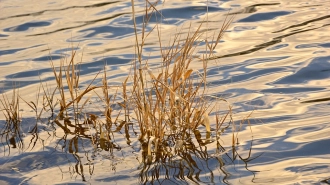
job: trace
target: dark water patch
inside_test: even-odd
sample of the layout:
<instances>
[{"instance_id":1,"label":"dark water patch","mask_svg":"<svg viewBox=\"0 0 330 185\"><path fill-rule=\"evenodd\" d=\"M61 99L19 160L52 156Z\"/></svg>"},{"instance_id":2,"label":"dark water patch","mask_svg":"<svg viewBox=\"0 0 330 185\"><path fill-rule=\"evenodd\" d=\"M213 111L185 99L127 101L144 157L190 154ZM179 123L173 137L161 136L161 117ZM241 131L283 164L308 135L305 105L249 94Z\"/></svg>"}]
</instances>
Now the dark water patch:
<instances>
[{"instance_id":1,"label":"dark water patch","mask_svg":"<svg viewBox=\"0 0 330 185\"><path fill-rule=\"evenodd\" d=\"M120 38L127 37L127 35L135 33L134 32L134 28L130 27L124 27L126 28L121 27L107 26L103 26L99 27L95 27L79 31L85 33L83 32L90 33L84 36L86 38L91 38L98 37L98 35L102 35L102 38L106 39L115 38Z\"/></svg>"},{"instance_id":2,"label":"dark water patch","mask_svg":"<svg viewBox=\"0 0 330 185\"><path fill-rule=\"evenodd\" d=\"M90 43L86 45L88 46L98 46L103 45L103 43L97 42L95 43Z\"/></svg>"},{"instance_id":3,"label":"dark water patch","mask_svg":"<svg viewBox=\"0 0 330 185\"><path fill-rule=\"evenodd\" d=\"M237 63L239 64L221 66L212 68L207 71L207 74L210 75L218 75L220 72L224 78L231 77L233 76L230 73L233 71L244 71L244 73L253 71L254 69L247 68L246 66L242 66L241 63ZM251 66L251 65L263 63L264 64L270 62L274 62L282 60L287 59L290 57L288 56L280 56L278 57L257 58L254 58L243 61L242 62Z\"/></svg>"},{"instance_id":4,"label":"dark water patch","mask_svg":"<svg viewBox=\"0 0 330 185\"><path fill-rule=\"evenodd\" d=\"M0 34L0 37L8 37L8 35L2 34Z\"/></svg>"},{"instance_id":5,"label":"dark water patch","mask_svg":"<svg viewBox=\"0 0 330 185\"><path fill-rule=\"evenodd\" d=\"M288 44L280 44L278 45L277 45L267 49L267 51L269 51L281 49L286 47L290 45Z\"/></svg>"},{"instance_id":6,"label":"dark water patch","mask_svg":"<svg viewBox=\"0 0 330 185\"><path fill-rule=\"evenodd\" d=\"M40 22L30 22L26 23L16 26L4 29L5 32L19 32L26 31L33 28L39 27L43 27L51 25L51 23L50 22L42 21Z\"/></svg>"},{"instance_id":7,"label":"dark water patch","mask_svg":"<svg viewBox=\"0 0 330 185\"><path fill-rule=\"evenodd\" d=\"M207 74L210 76L211 75L217 75L221 72L221 76L226 79L217 81L213 81L212 84L218 85L225 84L229 84L235 82L245 81L248 80L253 79L260 76L286 70L285 68L279 68L263 69L257 70L243 66L240 64L236 64L234 65L230 65L222 66L210 69ZM252 65L262 63L273 62L289 58L288 56L282 56L284 57L279 57L259 58L249 59L243 62ZM232 71L242 71L242 74L234 75L231 74Z\"/></svg>"},{"instance_id":8,"label":"dark water patch","mask_svg":"<svg viewBox=\"0 0 330 185\"><path fill-rule=\"evenodd\" d=\"M256 26L237 26L233 28L233 30L238 32L252 30L254 30L258 27Z\"/></svg>"},{"instance_id":9,"label":"dark water patch","mask_svg":"<svg viewBox=\"0 0 330 185\"><path fill-rule=\"evenodd\" d=\"M294 157L307 157L321 155L327 155L330 153L330 149L329 147L325 148L324 146L328 146L330 139L326 139L326 140L313 141L308 143L299 144L298 143L296 148L289 148L292 150L288 151L281 151L281 154L287 158ZM284 143L280 145L283 146L287 144L288 143Z\"/></svg>"},{"instance_id":10,"label":"dark water patch","mask_svg":"<svg viewBox=\"0 0 330 185\"><path fill-rule=\"evenodd\" d=\"M271 144L272 143L269 147L269 152L281 151L281 154L283 154L288 157L299 156L304 157L302 156L324 155L325 155L330 152L330 148L325 149L321 146L326 146L327 144L325 143L329 143L330 139L314 140L313 140L309 142L300 142L302 143L291 142L285 141L292 136L297 136L305 134L313 133L314 131L318 131L328 128L327 123L323 122L320 122L316 124L318 125L308 125L301 127L298 126L287 131L285 135L287 137L280 137L276 138L276 141L272 141ZM277 149L273 147L281 147ZM283 151L283 150L287 150L288 151ZM309 117L311 116L307 116L305 117Z\"/></svg>"},{"instance_id":11,"label":"dark water patch","mask_svg":"<svg viewBox=\"0 0 330 185\"><path fill-rule=\"evenodd\" d=\"M12 65L13 64L17 62L27 61L23 59L22 60L10 61L4 61L0 62L0 66Z\"/></svg>"},{"instance_id":12,"label":"dark water patch","mask_svg":"<svg viewBox=\"0 0 330 185\"><path fill-rule=\"evenodd\" d=\"M33 48L38 47L43 45L45 44L39 44L41 45L37 45L25 48L10 49L8 50L0 50L0 56L12 54L16 53L16 52L24 50ZM0 66L3 62L3 60L0 64Z\"/></svg>"},{"instance_id":13,"label":"dark water patch","mask_svg":"<svg viewBox=\"0 0 330 185\"><path fill-rule=\"evenodd\" d=\"M298 49L315 48L314 47L326 48L330 48L330 43L313 43L309 44L301 44L296 46L295 48Z\"/></svg>"},{"instance_id":14,"label":"dark water patch","mask_svg":"<svg viewBox=\"0 0 330 185\"><path fill-rule=\"evenodd\" d=\"M115 66L128 64L132 59L128 58L130 59L123 58L113 57L104 57L106 58L97 59L97 61L90 63L85 63L81 64L81 67L84 68L88 68L98 66L102 66L102 67L106 64L111 66L113 65Z\"/></svg>"},{"instance_id":15,"label":"dark water patch","mask_svg":"<svg viewBox=\"0 0 330 185\"><path fill-rule=\"evenodd\" d=\"M302 135L300 134L310 133L314 131L319 131L323 129L326 129L326 126L324 125L317 125L315 126L308 126L300 127L293 129L292 130L288 132L288 134L293 135Z\"/></svg>"},{"instance_id":16,"label":"dark water patch","mask_svg":"<svg viewBox=\"0 0 330 185\"><path fill-rule=\"evenodd\" d=\"M93 8L105 6L111 4L117 3L120 1L114 1L110 2L106 2L98 3L90 5L84 6L73 6L60 9L45 10L37 12L30 13L24 14L20 14L12 16L1 18L0 19L0 20L4 20L6 19L22 17L31 16L37 16L41 15L46 12L53 12L66 10L70 9L83 8Z\"/></svg>"},{"instance_id":17,"label":"dark water patch","mask_svg":"<svg viewBox=\"0 0 330 185\"><path fill-rule=\"evenodd\" d=\"M330 56L326 56L324 57L319 57L313 58L311 62L305 67L299 70L293 74L285 77L281 79L274 83L275 84L305 84L307 80L308 81L313 80L319 80L326 79L330 77L330 73L326 71L322 71L325 69L330 69Z\"/></svg>"},{"instance_id":18,"label":"dark water patch","mask_svg":"<svg viewBox=\"0 0 330 185\"><path fill-rule=\"evenodd\" d=\"M24 78L35 77L41 75L43 73L48 72L52 72L52 69L50 68L48 68L46 69L32 70L20 72L12 74L6 76L6 80L7 79L13 80L19 78ZM26 80L28 80L27 78Z\"/></svg>"},{"instance_id":19,"label":"dark water patch","mask_svg":"<svg viewBox=\"0 0 330 185\"><path fill-rule=\"evenodd\" d=\"M217 81L213 81L212 84L221 85L246 81L249 81L265 75L279 72L284 71L286 70L283 68L271 68L269 69L255 70L251 72L248 70L252 70L250 69L246 69L244 70L244 74L235 75L225 74L228 72L224 72L224 76L227 76L231 78Z\"/></svg>"},{"instance_id":20,"label":"dark water patch","mask_svg":"<svg viewBox=\"0 0 330 185\"><path fill-rule=\"evenodd\" d=\"M263 148L263 152L254 152L254 155L258 156L260 155L261 156L257 158L249 163L251 165L269 164L273 164L281 161L293 159L303 158L307 157L308 158L315 156L328 155L330 152L330 148L326 148L323 146L327 146L330 141L329 139L325 140L314 141L307 143L295 143L287 142L283 141L288 137L281 138L283 137L279 137L274 140L271 141L269 146ZM259 140L258 143L264 144L266 143L261 143ZM256 143L256 140L254 140L254 143Z\"/></svg>"},{"instance_id":21,"label":"dark water patch","mask_svg":"<svg viewBox=\"0 0 330 185\"><path fill-rule=\"evenodd\" d=\"M34 152L22 153L18 156L13 156L9 158L3 159L6 160L0 168L0 174L9 173L13 173L14 169L16 173L27 173L31 171L38 170L44 170L48 168L58 167L62 165L67 165L68 163L72 163L72 167L76 166L75 170L79 175L79 167L76 163L78 162L76 158L78 156L62 151L58 153L54 147L45 147L43 151ZM36 174L35 176L28 178L24 178L21 182L27 183L31 179L37 176ZM17 177L14 179L9 178L10 182L14 182L23 178ZM85 157L80 157L83 158ZM8 175L11 176L13 175Z\"/></svg>"},{"instance_id":22,"label":"dark water patch","mask_svg":"<svg viewBox=\"0 0 330 185\"><path fill-rule=\"evenodd\" d=\"M0 160L2 165L3 164L0 168L0 172L3 173L8 173L12 172L12 168L15 168L21 172L27 172L31 170L44 169L52 167L54 167L54 164L61 165L67 164L69 155L68 156L64 153L61 152L57 153L53 151L56 150L52 147L45 147L45 150L50 150L48 151L43 151L33 152L23 153L18 156L13 156L9 158L4 158Z\"/></svg>"},{"instance_id":23,"label":"dark water patch","mask_svg":"<svg viewBox=\"0 0 330 185\"><path fill-rule=\"evenodd\" d=\"M4 50L0 50L0 56L11 54L13 54L19 51L25 50L25 48L22 48L18 49L14 49Z\"/></svg>"},{"instance_id":24,"label":"dark water patch","mask_svg":"<svg viewBox=\"0 0 330 185\"><path fill-rule=\"evenodd\" d=\"M8 174L4 173L3 172L0 176L0 184L5 185L10 185L25 184L21 182L24 182L29 179L27 177L23 177L23 175L17 175L17 171L15 175L13 169L13 173Z\"/></svg>"},{"instance_id":25,"label":"dark water patch","mask_svg":"<svg viewBox=\"0 0 330 185\"><path fill-rule=\"evenodd\" d=\"M279 11L275 12L259 13L257 13L242 19L241 19L236 22L256 22L270 20L276 19L278 17L287 15L292 13L294 12L284 11Z\"/></svg>"},{"instance_id":26,"label":"dark water patch","mask_svg":"<svg viewBox=\"0 0 330 185\"><path fill-rule=\"evenodd\" d=\"M117 180L128 179L132 176L126 175L121 175L117 174L116 176L104 178L99 178L95 179L96 181L103 182L115 182Z\"/></svg>"},{"instance_id":27,"label":"dark water patch","mask_svg":"<svg viewBox=\"0 0 330 185\"><path fill-rule=\"evenodd\" d=\"M304 93L308 92L319 91L325 90L327 88L311 88L295 87L289 87L287 88L275 88L262 90L259 92L266 93L270 93L287 94L291 94L300 93L304 92Z\"/></svg>"},{"instance_id":28,"label":"dark water patch","mask_svg":"<svg viewBox=\"0 0 330 185\"><path fill-rule=\"evenodd\" d=\"M253 106L265 106L266 104L267 103L263 100L259 99L256 99L252 100L245 102L245 104Z\"/></svg>"},{"instance_id":29,"label":"dark water patch","mask_svg":"<svg viewBox=\"0 0 330 185\"><path fill-rule=\"evenodd\" d=\"M319 44L320 47L325 48L330 48L330 43L326 43L322 44Z\"/></svg>"},{"instance_id":30,"label":"dark water patch","mask_svg":"<svg viewBox=\"0 0 330 185\"><path fill-rule=\"evenodd\" d=\"M325 51L317 51L313 52L313 54L323 54L327 52Z\"/></svg>"},{"instance_id":31,"label":"dark water patch","mask_svg":"<svg viewBox=\"0 0 330 185\"><path fill-rule=\"evenodd\" d=\"M309 172L314 174L318 174L319 171L328 171L329 167L329 165L319 164L314 164L312 165L304 165L300 166L300 165L285 168L286 171L290 171L296 173L304 173ZM313 184L315 183L310 183Z\"/></svg>"},{"instance_id":32,"label":"dark water patch","mask_svg":"<svg viewBox=\"0 0 330 185\"><path fill-rule=\"evenodd\" d=\"M58 60L64 57L62 56L57 55L53 55L51 56L44 56L33 59L33 61L39 61L37 62L41 61L45 61Z\"/></svg>"}]
</instances>

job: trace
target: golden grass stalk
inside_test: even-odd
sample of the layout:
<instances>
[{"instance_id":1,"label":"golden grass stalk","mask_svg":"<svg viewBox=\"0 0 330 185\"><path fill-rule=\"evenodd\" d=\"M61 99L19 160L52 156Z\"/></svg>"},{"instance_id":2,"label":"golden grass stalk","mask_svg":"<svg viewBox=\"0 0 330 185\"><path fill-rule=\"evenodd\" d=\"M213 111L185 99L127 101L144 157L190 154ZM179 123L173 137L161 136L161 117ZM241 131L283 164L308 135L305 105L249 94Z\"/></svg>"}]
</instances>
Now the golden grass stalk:
<instances>
[{"instance_id":1,"label":"golden grass stalk","mask_svg":"<svg viewBox=\"0 0 330 185\"><path fill-rule=\"evenodd\" d=\"M55 100L54 99L55 94L57 89L57 86L51 93L51 91L48 85L46 83L46 87L44 86L42 82L40 82L41 86L43 90L43 107L44 111L47 111L47 113L50 109L51 113L51 117L53 117L56 104ZM47 109L48 107L48 111Z\"/></svg>"}]
</instances>

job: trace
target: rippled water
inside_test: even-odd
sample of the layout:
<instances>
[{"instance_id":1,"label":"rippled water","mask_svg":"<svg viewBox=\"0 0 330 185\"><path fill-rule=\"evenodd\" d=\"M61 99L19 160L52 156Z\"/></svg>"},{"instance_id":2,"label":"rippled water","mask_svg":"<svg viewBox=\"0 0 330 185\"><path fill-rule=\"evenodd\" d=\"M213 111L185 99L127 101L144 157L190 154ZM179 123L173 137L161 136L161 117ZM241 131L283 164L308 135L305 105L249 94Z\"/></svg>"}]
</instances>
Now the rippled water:
<instances>
[{"instance_id":1,"label":"rippled water","mask_svg":"<svg viewBox=\"0 0 330 185\"><path fill-rule=\"evenodd\" d=\"M200 151L191 157L198 165L192 176L184 179L176 171L182 163L174 164L169 171L164 169L160 170L160 175L167 174L170 178L162 182L166 184L205 183L226 184L293 184L330 183L330 140L329 136L330 78L330 1L319 0L309 1L245 1L241 0L223 1L212 1L208 2L209 34L220 28L228 12L236 17L225 34L209 66L209 93L222 96L234 105L233 109L236 121L241 119L254 110L251 120L252 130L244 128L239 134L240 142L239 150L242 158L248 157L251 145L251 160L239 160L229 152L225 155L217 155L214 144L210 146L207 154ZM25 98L35 98L35 92L41 80L54 86L54 78L48 62L51 54L52 60L57 61L71 50L72 44L82 58L81 73L82 80L86 85L103 66L106 60L110 84L120 84L129 72L131 61L134 57L134 31L131 15L130 0L108 1L34 1L2 0L0 4L0 92L8 92L16 81ZM93 184L114 183L136 184L146 182L156 175L149 171L141 173L137 142L133 142L130 146L123 147L111 156L101 153L94 156L92 163L87 159L82 172L73 155L53 149L58 139L47 132L48 126L41 124L45 131L39 135L43 140L37 141L36 147L32 150L20 151L12 147L8 157L8 150L4 147L0 149L0 184L78 184L88 182ZM165 42L183 27L181 31L186 32L190 23L194 29L206 18L206 1L197 1L171 0L157 6L164 16L162 23L162 37ZM157 36L151 36L146 45L143 58L150 58L150 64L157 64L159 46ZM144 4L144 0L136 1L137 23L141 26ZM150 23L155 24L162 17L154 17ZM125 143L120 132L117 143ZM33 118L25 120L27 127L33 122ZM22 110L23 116L33 114Z\"/></svg>"}]
</instances>

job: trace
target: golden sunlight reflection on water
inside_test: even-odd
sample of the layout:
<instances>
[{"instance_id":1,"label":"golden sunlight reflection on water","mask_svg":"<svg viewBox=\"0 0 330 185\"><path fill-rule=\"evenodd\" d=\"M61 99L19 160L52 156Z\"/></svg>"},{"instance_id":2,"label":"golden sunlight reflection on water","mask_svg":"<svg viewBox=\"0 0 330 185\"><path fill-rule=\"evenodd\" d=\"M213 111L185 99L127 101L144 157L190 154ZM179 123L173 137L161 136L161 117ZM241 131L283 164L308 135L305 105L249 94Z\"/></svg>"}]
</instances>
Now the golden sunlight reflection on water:
<instances>
[{"instance_id":1,"label":"golden sunlight reflection on water","mask_svg":"<svg viewBox=\"0 0 330 185\"><path fill-rule=\"evenodd\" d=\"M228 157L233 152L230 132L221 136L221 143L227 155L217 153L216 141L206 145L206 151L199 150L191 156L184 156L200 165L200 169L190 166L176 168L177 163L166 171L165 167L155 166L148 168L141 167L141 151L137 149L137 138L132 138L132 147L127 145L123 133L116 133L117 141L122 148L110 157L106 151L93 153L96 157L92 161L81 152L79 157L85 161L80 167L70 154L53 150L63 132L56 130L57 137L50 137L46 126L33 150L19 151L12 148L8 157L8 149L0 148L0 154L6 155L0 158L0 183L57 184L82 182L81 175L85 175L85 180L93 184L108 184L112 182L130 184L147 183L158 174L152 174L152 169L159 169L161 177L169 175L173 181L163 183L185 183L176 170L181 169L183 173L188 173L186 179L187 183L244 184L314 184L330 178L329 118L330 57L329 21L330 1L286 1L282 0L251 1L238 0L228 1L209 1L209 23L203 25L201 31L208 34L209 39L220 28L228 13L235 15L234 20L224 35L208 65L208 93L226 99L233 104L234 120L239 121L252 112L251 129L245 125L238 135L240 145L236 148L244 158L249 155L249 147L252 142L251 156L256 158L246 163ZM135 57L134 43L135 39L129 0L111 1L44 1L28 0L23 3L17 0L4 0L0 4L0 92L6 92L10 96L13 84L17 83L24 98L28 100L34 100L41 80L54 88L55 83L49 63L49 53L57 67L61 57L70 54L71 47L77 47L78 58L82 57L84 73L81 77L84 87L88 85L106 61L109 79L113 85L120 85L130 72L130 63ZM176 34L184 35L190 31L197 29L200 23L206 19L206 1L197 1L171 0L157 6L166 18L160 26L163 45L167 45ZM143 56L156 73L160 62L158 32L149 35ZM141 25L145 1L136 1L137 22ZM33 123L34 112L29 111L29 107L22 103L21 114L29 118L27 123ZM99 111L102 102L91 104L90 110ZM201 63L196 62L191 65L194 70L202 70ZM205 44L196 49L196 53L205 51ZM28 142L34 139L32 135L28 135L23 139ZM156 20L152 21L148 29L156 25ZM101 84L100 76L96 81ZM201 137L206 137L204 132Z\"/></svg>"}]
</instances>

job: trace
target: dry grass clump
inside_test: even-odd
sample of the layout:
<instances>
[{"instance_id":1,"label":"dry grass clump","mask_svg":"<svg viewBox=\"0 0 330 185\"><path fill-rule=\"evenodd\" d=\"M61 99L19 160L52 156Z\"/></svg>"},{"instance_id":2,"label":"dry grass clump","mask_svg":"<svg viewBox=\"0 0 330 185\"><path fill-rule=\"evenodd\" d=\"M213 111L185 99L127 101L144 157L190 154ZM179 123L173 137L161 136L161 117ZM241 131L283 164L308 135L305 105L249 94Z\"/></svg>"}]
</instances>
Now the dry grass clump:
<instances>
[{"instance_id":1,"label":"dry grass clump","mask_svg":"<svg viewBox=\"0 0 330 185\"><path fill-rule=\"evenodd\" d=\"M157 154L157 150L167 145L166 143L169 137L175 137L176 144L175 148L178 149L182 148L186 141L192 140L190 132L199 135L197 128L201 125L204 126L207 133L211 132L210 114L214 109L215 104L209 101L207 94L207 71L208 61L226 29L231 21L225 22L219 31L210 42L205 38L205 32L201 31L202 24L195 30L187 33L185 37L178 33L168 46L164 47L161 42L161 36L158 24L152 28L150 32L146 32L151 15L156 13L161 14L155 9L156 3L152 4L146 0L146 11L140 34L137 31L137 26L133 17L135 30L136 44L136 59L133 64L134 70L132 75L133 83L133 88L131 91L131 97L136 107L134 111L141 133L140 140L147 143L148 148L147 155L151 156L151 148L154 148L153 153ZM158 68L150 68L147 60L142 60L142 52L148 36L155 31L158 33L161 56ZM200 39L204 39L203 41L206 46L206 53L201 55L196 55L196 49L201 43ZM221 126L231 112L230 108L227 115L222 120L217 114L216 119L216 130L219 131ZM194 69L190 67L192 63L197 63L202 67L199 69ZM134 17L134 1L132 1L132 11Z\"/></svg>"},{"instance_id":2,"label":"dry grass clump","mask_svg":"<svg viewBox=\"0 0 330 185\"><path fill-rule=\"evenodd\" d=\"M79 87L80 82L79 81L80 77L79 64L75 64L75 59L76 51L72 51L71 57L69 60L66 57L61 59L60 64L59 70L57 71L52 60L50 64L53 70L54 76L56 80L58 92L59 92L60 96L59 102L60 106L60 111L58 115L59 118L64 118L62 117L67 116L67 109L72 105L73 114L76 120L78 119L77 117L80 113L85 104L87 103L88 99L82 103L80 102L86 94L93 90L98 88L102 88L102 86L93 86L92 84L97 77L98 73L95 77L91 82L81 93ZM66 94L66 88L69 91ZM67 94L69 94L69 98L67 98ZM62 82L64 78L65 82Z\"/></svg>"}]
</instances>

